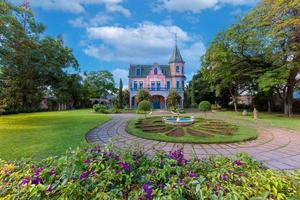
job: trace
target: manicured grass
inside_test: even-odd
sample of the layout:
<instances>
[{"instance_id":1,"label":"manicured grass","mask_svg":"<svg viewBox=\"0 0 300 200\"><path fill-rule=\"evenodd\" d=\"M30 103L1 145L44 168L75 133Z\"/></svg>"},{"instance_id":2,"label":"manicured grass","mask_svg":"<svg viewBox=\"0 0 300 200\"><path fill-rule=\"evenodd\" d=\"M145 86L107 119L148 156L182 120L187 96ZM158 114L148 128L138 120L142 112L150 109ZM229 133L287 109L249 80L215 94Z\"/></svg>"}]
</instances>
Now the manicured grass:
<instances>
[{"instance_id":1,"label":"manicured grass","mask_svg":"<svg viewBox=\"0 0 300 200\"><path fill-rule=\"evenodd\" d=\"M129 120L128 127L127 125L126 131L131 134L141 138L162 141L180 143L201 143L205 144L216 143L226 143L239 142L254 139L257 137L257 133L255 129L249 127L239 126L237 131L234 134L230 135L220 135L198 136L194 136L187 133L185 127L184 129L185 133L184 136L178 137L168 136L167 134L158 132L151 132L143 131L141 128L137 127L137 126L139 122L139 118L136 118Z\"/></svg>"},{"instance_id":2,"label":"manicured grass","mask_svg":"<svg viewBox=\"0 0 300 200\"><path fill-rule=\"evenodd\" d=\"M224 117L230 117L237 120L245 120L253 122L260 122L270 126L273 126L278 127L291 129L300 132L300 116L295 116L291 118L285 117L284 115L276 113L259 113L259 118L258 120L254 120L253 118L253 114L250 112L248 116L242 116L242 114L241 112L235 113L237 112L230 112L226 111L228 112L217 112L216 115Z\"/></svg>"},{"instance_id":3,"label":"manicured grass","mask_svg":"<svg viewBox=\"0 0 300 200\"><path fill-rule=\"evenodd\" d=\"M105 122L111 119L108 116L94 113L92 110L73 110L75 111L52 112L48 112L24 114L20 114L4 116L0 116L0 159L11 160L19 159L23 157L37 160L38 159L42 159L50 156L63 154L69 147L74 148L85 142L85 135L88 131Z\"/></svg>"}]
</instances>

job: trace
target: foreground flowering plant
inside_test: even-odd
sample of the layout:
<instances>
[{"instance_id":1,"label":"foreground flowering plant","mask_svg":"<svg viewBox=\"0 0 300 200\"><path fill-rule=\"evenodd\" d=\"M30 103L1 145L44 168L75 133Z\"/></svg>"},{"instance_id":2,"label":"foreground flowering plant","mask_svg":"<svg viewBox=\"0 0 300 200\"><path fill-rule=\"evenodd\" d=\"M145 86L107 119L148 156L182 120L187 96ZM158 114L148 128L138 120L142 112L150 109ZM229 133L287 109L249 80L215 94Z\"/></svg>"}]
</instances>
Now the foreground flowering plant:
<instances>
[{"instance_id":1,"label":"foreground flowering plant","mask_svg":"<svg viewBox=\"0 0 300 200\"><path fill-rule=\"evenodd\" d=\"M241 154L231 158L221 157L212 157L202 160L186 160L181 149L166 153L161 152L152 157L146 156L138 149L134 150L130 149L122 151L96 146L68 152L65 156L58 158L49 158L40 162L31 163L23 161L13 162L0 161L0 199L108 199L137 199L141 200L158 199L247 199L254 197L261 199L277 199L300 198L300 172L287 172L264 169L260 164L245 154Z\"/></svg>"}]
</instances>

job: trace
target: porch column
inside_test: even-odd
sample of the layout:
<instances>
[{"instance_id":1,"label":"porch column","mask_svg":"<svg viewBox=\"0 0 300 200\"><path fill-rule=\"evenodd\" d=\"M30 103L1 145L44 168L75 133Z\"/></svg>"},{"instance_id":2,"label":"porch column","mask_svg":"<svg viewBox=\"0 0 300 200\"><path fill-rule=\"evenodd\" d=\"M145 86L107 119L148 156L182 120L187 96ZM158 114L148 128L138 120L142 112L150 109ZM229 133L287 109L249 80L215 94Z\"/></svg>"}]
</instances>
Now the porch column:
<instances>
[{"instance_id":1,"label":"porch column","mask_svg":"<svg viewBox=\"0 0 300 200\"><path fill-rule=\"evenodd\" d=\"M132 96L130 94L129 107L131 110L132 108Z\"/></svg>"}]
</instances>

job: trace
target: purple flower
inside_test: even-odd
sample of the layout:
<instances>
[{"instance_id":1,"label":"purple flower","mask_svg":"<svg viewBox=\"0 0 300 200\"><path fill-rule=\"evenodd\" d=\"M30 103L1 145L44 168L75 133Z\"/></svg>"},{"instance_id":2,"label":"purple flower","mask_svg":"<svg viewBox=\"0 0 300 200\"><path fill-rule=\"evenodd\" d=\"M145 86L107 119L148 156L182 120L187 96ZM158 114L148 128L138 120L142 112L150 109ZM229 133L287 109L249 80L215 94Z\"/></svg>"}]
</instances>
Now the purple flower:
<instances>
[{"instance_id":1,"label":"purple flower","mask_svg":"<svg viewBox=\"0 0 300 200\"><path fill-rule=\"evenodd\" d=\"M121 167L127 172L130 171L130 167L127 163L123 162L120 162L119 165Z\"/></svg>"},{"instance_id":2,"label":"purple flower","mask_svg":"<svg viewBox=\"0 0 300 200\"><path fill-rule=\"evenodd\" d=\"M92 162L88 159L83 162L87 165L88 165Z\"/></svg>"},{"instance_id":3,"label":"purple flower","mask_svg":"<svg viewBox=\"0 0 300 200\"><path fill-rule=\"evenodd\" d=\"M241 177L246 175L242 173L239 173L238 176Z\"/></svg>"},{"instance_id":4,"label":"purple flower","mask_svg":"<svg viewBox=\"0 0 300 200\"><path fill-rule=\"evenodd\" d=\"M27 177L23 179L21 185L23 186L27 186L29 183L30 179L31 178Z\"/></svg>"},{"instance_id":5,"label":"purple flower","mask_svg":"<svg viewBox=\"0 0 300 200\"><path fill-rule=\"evenodd\" d=\"M146 198L148 199L152 199L152 190L149 183L145 183L147 184L144 184L143 188L145 193L146 193Z\"/></svg>"},{"instance_id":6,"label":"purple flower","mask_svg":"<svg viewBox=\"0 0 300 200\"><path fill-rule=\"evenodd\" d=\"M51 176L54 176L55 174L55 170L53 169L52 168L49 172L50 177Z\"/></svg>"},{"instance_id":7,"label":"purple flower","mask_svg":"<svg viewBox=\"0 0 300 200\"><path fill-rule=\"evenodd\" d=\"M36 176L33 177L31 182L33 183L31 184L37 185L42 183L42 179L40 177Z\"/></svg>"},{"instance_id":8,"label":"purple flower","mask_svg":"<svg viewBox=\"0 0 300 200\"><path fill-rule=\"evenodd\" d=\"M39 167L41 168L37 168L34 173L34 176L39 176L40 174L44 169L43 167Z\"/></svg>"},{"instance_id":9,"label":"purple flower","mask_svg":"<svg viewBox=\"0 0 300 200\"><path fill-rule=\"evenodd\" d=\"M232 174L233 172L234 171L230 170L229 169L228 174Z\"/></svg>"},{"instance_id":10,"label":"purple flower","mask_svg":"<svg viewBox=\"0 0 300 200\"><path fill-rule=\"evenodd\" d=\"M86 179L88 177L95 174L95 171L87 171L83 172L80 176L80 180L82 181Z\"/></svg>"},{"instance_id":11,"label":"purple flower","mask_svg":"<svg viewBox=\"0 0 300 200\"><path fill-rule=\"evenodd\" d=\"M233 163L234 165L241 166L243 163L239 160L235 160Z\"/></svg>"},{"instance_id":12,"label":"purple flower","mask_svg":"<svg viewBox=\"0 0 300 200\"><path fill-rule=\"evenodd\" d=\"M165 184L164 183L160 183L159 186L160 189L163 190L165 186Z\"/></svg>"},{"instance_id":13,"label":"purple flower","mask_svg":"<svg viewBox=\"0 0 300 200\"><path fill-rule=\"evenodd\" d=\"M88 171L83 172L80 176L80 179L81 181L86 179L90 174L90 172Z\"/></svg>"},{"instance_id":14,"label":"purple flower","mask_svg":"<svg viewBox=\"0 0 300 200\"><path fill-rule=\"evenodd\" d=\"M120 161L120 156L118 155L115 157L116 161Z\"/></svg>"},{"instance_id":15,"label":"purple flower","mask_svg":"<svg viewBox=\"0 0 300 200\"><path fill-rule=\"evenodd\" d=\"M120 170L116 170L116 174L120 174Z\"/></svg>"},{"instance_id":16,"label":"purple flower","mask_svg":"<svg viewBox=\"0 0 300 200\"><path fill-rule=\"evenodd\" d=\"M188 175L189 175L190 178L197 178L199 176L197 174L192 172L191 170Z\"/></svg>"},{"instance_id":17,"label":"purple flower","mask_svg":"<svg viewBox=\"0 0 300 200\"><path fill-rule=\"evenodd\" d=\"M110 157L112 157L113 153L112 155L112 152L107 152L106 151L105 156Z\"/></svg>"},{"instance_id":18,"label":"purple flower","mask_svg":"<svg viewBox=\"0 0 300 200\"><path fill-rule=\"evenodd\" d=\"M174 160L177 160L177 164L180 166L182 166L185 162L183 154L182 148L179 149L174 151L169 152L169 157Z\"/></svg>"},{"instance_id":19,"label":"purple flower","mask_svg":"<svg viewBox=\"0 0 300 200\"><path fill-rule=\"evenodd\" d=\"M225 181L228 181L229 177L228 174L225 174L221 176L221 179Z\"/></svg>"},{"instance_id":20,"label":"purple flower","mask_svg":"<svg viewBox=\"0 0 300 200\"><path fill-rule=\"evenodd\" d=\"M47 189L48 192L50 192L54 189L53 188L52 184L50 184Z\"/></svg>"}]
</instances>

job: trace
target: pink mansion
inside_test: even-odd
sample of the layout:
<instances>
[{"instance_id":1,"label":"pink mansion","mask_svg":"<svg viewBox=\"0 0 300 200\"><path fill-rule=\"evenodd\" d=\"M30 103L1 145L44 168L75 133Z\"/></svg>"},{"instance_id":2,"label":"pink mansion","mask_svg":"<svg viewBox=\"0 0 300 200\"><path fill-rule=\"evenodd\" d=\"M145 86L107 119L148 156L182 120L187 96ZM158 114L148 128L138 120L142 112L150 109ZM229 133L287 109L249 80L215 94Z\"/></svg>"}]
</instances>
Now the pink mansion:
<instances>
[{"instance_id":1,"label":"pink mansion","mask_svg":"<svg viewBox=\"0 0 300 200\"><path fill-rule=\"evenodd\" d=\"M140 89L148 89L152 97L152 109L166 109L166 100L170 91L173 90L177 91L181 97L181 107L183 107L184 93L184 87L186 78L184 74L184 66L185 62L183 60L177 45L175 45L173 52L169 60L169 65L160 65L156 63L152 65L130 65L129 72L130 103L130 108L134 108L137 107L136 95Z\"/></svg>"}]
</instances>

